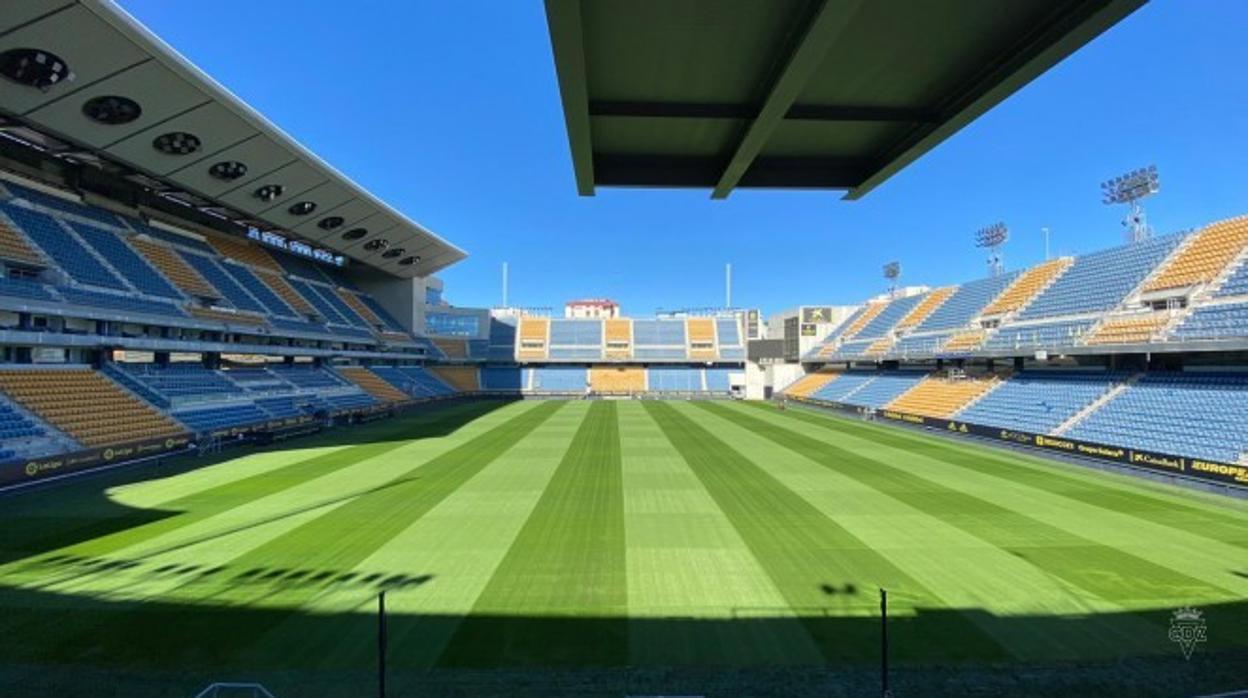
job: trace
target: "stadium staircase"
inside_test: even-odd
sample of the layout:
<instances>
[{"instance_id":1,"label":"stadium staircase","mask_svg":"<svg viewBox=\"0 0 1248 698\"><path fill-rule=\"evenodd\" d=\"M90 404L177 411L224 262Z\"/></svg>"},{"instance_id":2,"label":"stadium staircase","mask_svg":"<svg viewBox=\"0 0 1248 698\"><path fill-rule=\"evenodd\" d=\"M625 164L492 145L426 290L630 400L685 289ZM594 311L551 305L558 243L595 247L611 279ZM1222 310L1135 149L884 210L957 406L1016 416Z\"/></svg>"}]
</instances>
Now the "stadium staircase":
<instances>
[{"instance_id":1,"label":"stadium staircase","mask_svg":"<svg viewBox=\"0 0 1248 698\"><path fill-rule=\"evenodd\" d=\"M1136 373L1128 376L1122 381L1115 384L1106 392L1051 431L1052 435L1063 435L1120 394L1139 381L1143 374Z\"/></svg>"}]
</instances>

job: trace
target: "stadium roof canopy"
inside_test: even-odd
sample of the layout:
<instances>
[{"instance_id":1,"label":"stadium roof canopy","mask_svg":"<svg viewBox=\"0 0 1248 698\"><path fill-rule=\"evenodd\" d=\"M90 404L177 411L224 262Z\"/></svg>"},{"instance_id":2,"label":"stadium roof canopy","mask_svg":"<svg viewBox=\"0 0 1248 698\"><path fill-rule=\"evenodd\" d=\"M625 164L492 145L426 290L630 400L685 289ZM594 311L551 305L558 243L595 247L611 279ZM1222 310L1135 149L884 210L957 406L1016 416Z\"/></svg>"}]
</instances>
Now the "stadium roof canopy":
<instances>
[{"instance_id":1,"label":"stadium roof canopy","mask_svg":"<svg viewBox=\"0 0 1248 698\"><path fill-rule=\"evenodd\" d=\"M317 157L190 63L109 0L4 0L0 9L0 121L5 133L39 146L52 154L95 165L195 208L255 228L272 231L340 253L363 264L402 278L430 274L465 257L464 252L390 207ZM273 88L285 90L292 86L276 79Z\"/></svg>"},{"instance_id":2,"label":"stadium roof canopy","mask_svg":"<svg viewBox=\"0 0 1248 698\"><path fill-rule=\"evenodd\" d=\"M656 2L627 0L546 0L546 9L579 194L592 196L596 186L712 187L714 198L724 198L737 187L848 189L847 199L859 198L1142 5L1144 0L679 0Z\"/></svg>"}]
</instances>

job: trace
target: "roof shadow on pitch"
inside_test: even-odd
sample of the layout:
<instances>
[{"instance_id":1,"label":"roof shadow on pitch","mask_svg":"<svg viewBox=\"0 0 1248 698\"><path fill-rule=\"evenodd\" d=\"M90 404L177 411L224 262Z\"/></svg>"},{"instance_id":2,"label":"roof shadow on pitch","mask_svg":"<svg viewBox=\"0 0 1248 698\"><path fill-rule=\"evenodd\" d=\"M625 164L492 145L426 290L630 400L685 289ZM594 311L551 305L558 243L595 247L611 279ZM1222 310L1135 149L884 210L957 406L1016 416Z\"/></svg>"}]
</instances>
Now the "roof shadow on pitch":
<instances>
[{"instance_id":1,"label":"roof shadow on pitch","mask_svg":"<svg viewBox=\"0 0 1248 698\"><path fill-rule=\"evenodd\" d=\"M431 408L365 424L331 428L315 435L259 446L226 450L209 456L184 455L51 483L41 487L0 495L0 565L51 553L76 544L93 540L183 514L186 510L178 508L139 509L118 502L107 494L111 488L167 478L257 453L268 453L296 449L344 447L386 443L399 444L423 438L436 438L450 435L472 422L515 401L510 399L487 399L470 401L432 403ZM210 489L195 496L208 496Z\"/></svg>"},{"instance_id":2,"label":"roof shadow on pitch","mask_svg":"<svg viewBox=\"0 0 1248 698\"><path fill-rule=\"evenodd\" d=\"M879 617L870 614L793 617L790 610L731 618L436 615L395 612L408 590L417 594L433 578L415 574L409 587L396 588L387 622L389 683L394 695L868 695L878 688ZM358 577L359 602L352 612L316 612L299 608L257 608L239 604L174 603L152 599L140 604L86 596L72 597L23 589L0 589L0 612L19 633L1 641L0 679L12 670L27 684L9 683L21 695L95 696L104 688L118 695L190 695L210 681L243 673L262 682L277 695L358 696L375 689L377 619L373 613L376 589L362 581L381 571ZM1220 692L1241 684L1248 643L1242 622L1248 613L1248 601L1201 606L1210 633L1188 660L1167 636L1172 612L1166 609L1071 616L1039 615L998 616L981 609L919 609L889 618L894 690L900 695L946 696L1024 694L1037 697L1083 695L1188 695ZM982 654L958 632L969 622L998 636L1033 640L1056 654L1027 661L994 653ZM817 656L784 655L796 633L813 641ZM1144 643L1126 633L1149 629ZM282 569L277 579L289 578L299 570ZM32 665L46 670L20 673L20 667ZM266 576L271 570L259 567L253 576ZM298 577L305 584L317 571Z\"/></svg>"}]
</instances>

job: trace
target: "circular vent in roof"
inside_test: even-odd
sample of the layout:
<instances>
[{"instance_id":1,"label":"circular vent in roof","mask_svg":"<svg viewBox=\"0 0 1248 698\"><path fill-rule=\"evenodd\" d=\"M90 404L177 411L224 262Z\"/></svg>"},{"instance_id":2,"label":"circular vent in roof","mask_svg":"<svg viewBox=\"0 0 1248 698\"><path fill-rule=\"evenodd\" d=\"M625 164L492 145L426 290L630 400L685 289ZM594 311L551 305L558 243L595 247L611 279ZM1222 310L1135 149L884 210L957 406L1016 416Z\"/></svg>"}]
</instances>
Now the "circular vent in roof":
<instances>
[{"instance_id":1,"label":"circular vent in roof","mask_svg":"<svg viewBox=\"0 0 1248 698\"><path fill-rule=\"evenodd\" d=\"M402 256L405 252L405 248L393 248L383 253L382 257L386 259L391 259Z\"/></svg>"},{"instance_id":2,"label":"circular vent in roof","mask_svg":"<svg viewBox=\"0 0 1248 698\"><path fill-rule=\"evenodd\" d=\"M309 201L301 201L293 204L287 209L289 213L296 216L302 216L310 214L318 207L316 203Z\"/></svg>"},{"instance_id":3,"label":"circular vent in roof","mask_svg":"<svg viewBox=\"0 0 1248 698\"><path fill-rule=\"evenodd\" d=\"M346 240L357 240L367 235L368 231L364 228L355 228L345 232L341 237Z\"/></svg>"},{"instance_id":4,"label":"circular vent in roof","mask_svg":"<svg viewBox=\"0 0 1248 698\"><path fill-rule=\"evenodd\" d=\"M107 95L93 98L84 103L82 111L86 117L98 123L109 125L117 125L129 123L138 119L142 112L140 105L132 99L120 96Z\"/></svg>"},{"instance_id":5,"label":"circular vent in roof","mask_svg":"<svg viewBox=\"0 0 1248 698\"><path fill-rule=\"evenodd\" d=\"M219 180L230 181L243 177L247 173L248 169L245 164L237 161L222 161L213 164L209 169L209 175Z\"/></svg>"},{"instance_id":6,"label":"circular vent in roof","mask_svg":"<svg viewBox=\"0 0 1248 698\"><path fill-rule=\"evenodd\" d=\"M186 132L171 132L160 135L153 140L153 147L163 153L178 156L190 154L200 150L201 142L197 136Z\"/></svg>"},{"instance_id":7,"label":"circular vent in roof","mask_svg":"<svg viewBox=\"0 0 1248 698\"><path fill-rule=\"evenodd\" d=\"M346 220L340 216L329 216L318 221L317 226L324 230L332 230L341 226Z\"/></svg>"},{"instance_id":8,"label":"circular vent in roof","mask_svg":"<svg viewBox=\"0 0 1248 698\"><path fill-rule=\"evenodd\" d=\"M40 49L24 48L13 48L0 53L0 74L12 81L29 87L33 87L45 92L60 82L74 80L74 75L65 62L54 54Z\"/></svg>"},{"instance_id":9,"label":"circular vent in roof","mask_svg":"<svg viewBox=\"0 0 1248 698\"><path fill-rule=\"evenodd\" d=\"M257 188L254 192L255 197L265 202L270 202L283 195L284 191L284 186L279 184L267 184Z\"/></svg>"},{"instance_id":10,"label":"circular vent in roof","mask_svg":"<svg viewBox=\"0 0 1248 698\"><path fill-rule=\"evenodd\" d=\"M376 251L385 249L390 245L389 241L383 238L376 238L365 243L364 249L368 251Z\"/></svg>"},{"instance_id":11,"label":"circular vent in roof","mask_svg":"<svg viewBox=\"0 0 1248 698\"><path fill-rule=\"evenodd\" d=\"M410 266L417 263L421 261L421 256L410 256L404 258L400 260L397 264L403 266Z\"/></svg>"}]
</instances>

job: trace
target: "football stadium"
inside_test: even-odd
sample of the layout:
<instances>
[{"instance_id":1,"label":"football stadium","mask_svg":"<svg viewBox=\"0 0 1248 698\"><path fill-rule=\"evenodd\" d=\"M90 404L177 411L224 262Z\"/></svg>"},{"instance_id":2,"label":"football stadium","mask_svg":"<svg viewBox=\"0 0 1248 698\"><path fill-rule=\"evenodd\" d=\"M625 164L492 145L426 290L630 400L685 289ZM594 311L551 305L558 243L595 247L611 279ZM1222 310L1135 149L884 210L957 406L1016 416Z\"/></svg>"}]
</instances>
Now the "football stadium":
<instances>
[{"instance_id":1,"label":"football stadium","mask_svg":"<svg viewBox=\"0 0 1248 698\"><path fill-rule=\"evenodd\" d=\"M829 305L823 279L810 277L787 311L733 298L729 268L723 305L625 313L611 298L513 304L490 307L452 305L443 276L474 262L452 228L436 233L348 177L215 80L112 0L9 0L0 6L0 696L1248 696L1248 217L1207 216L1195 227L1153 230L1143 212L1162 175L1146 163L1102 184L1103 202L1127 213L1126 238L1006 267L1007 225L997 222L974 233L988 273L915 277L881 255L884 280ZM545 0L542 37L568 162L558 195L591 213L663 189L692 189L719 202L777 189L836 208L865 206L889 181L1035 80L1152 8L1141 0L696 1ZM596 270L551 264L539 273L582 275L587 289L608 276L610 251ZM807 242L773 236L775 259L808 253ZM345 128L338 138L375 146L373 135ZM291 92L300 110L321 108L311 94ZM334 3L306 3L307 14L341 13ZM961 204L987 218L995 205L969 199ZM287 65L280 80L316 80Z\"/></svg>"}]
</instances>

